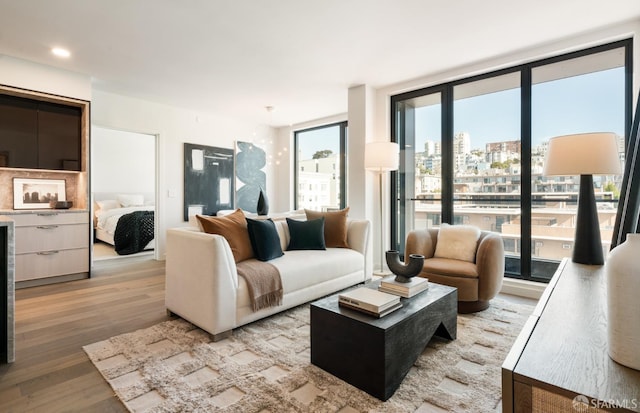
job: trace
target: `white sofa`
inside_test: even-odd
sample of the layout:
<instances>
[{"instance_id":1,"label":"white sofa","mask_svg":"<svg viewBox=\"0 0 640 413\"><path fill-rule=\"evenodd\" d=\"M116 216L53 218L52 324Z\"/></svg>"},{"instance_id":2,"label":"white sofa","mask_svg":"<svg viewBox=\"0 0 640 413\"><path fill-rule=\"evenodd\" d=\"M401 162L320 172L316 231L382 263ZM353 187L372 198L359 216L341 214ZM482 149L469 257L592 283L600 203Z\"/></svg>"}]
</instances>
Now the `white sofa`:
<instances>
[{"instance_id":1,"label":"white sofa","mask_svg":"<svg viewBox=\"0 0 640 413\"><path fill-rule=\"evenodd\" d=\"M283 287L282 305L252 311L245 280L237 275L236 266L230 247L225 238L219 235L205 233L194 227L175 228L167 230L166 259L166 287L165 300L167 311L180 316L213 335L215 341L229 336L234 328L335 292L347 287L371 280L372 260L370 244L370 222L366 220L348 220L347 238L350 248L328 248L324 250L307 250L285 251L290 239L286 220L274 220L284 253L282 257L267 261L279 269Z\"/></svg>"}]
</instances>

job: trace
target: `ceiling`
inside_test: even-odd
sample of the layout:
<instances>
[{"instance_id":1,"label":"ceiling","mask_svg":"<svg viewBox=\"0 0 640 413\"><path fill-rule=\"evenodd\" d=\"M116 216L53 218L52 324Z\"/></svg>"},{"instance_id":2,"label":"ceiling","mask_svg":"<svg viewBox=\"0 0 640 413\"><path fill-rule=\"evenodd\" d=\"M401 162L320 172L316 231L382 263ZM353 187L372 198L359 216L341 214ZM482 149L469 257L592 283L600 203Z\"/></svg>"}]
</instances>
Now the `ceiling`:
<instances>
[{"instance_id":1,"label":"ceiling","mask_svg":"<svg viewBox=\"0 0 640 413\"><path fill-rule=\"evenodd\" d=\"M0 54L6 55L89 75L94 89L125 95L205 112L213 112L277 126L297 123L347 112L347 88L360 83L380 87L446 70L640 17L640 0L538 0L534 2L507 0L105 0L0 0ZM68 48L73 56L61 60L49 52L54 45ZM275 106L275 111L267 113L265 106Z\"/></svg>"}]
</instances>

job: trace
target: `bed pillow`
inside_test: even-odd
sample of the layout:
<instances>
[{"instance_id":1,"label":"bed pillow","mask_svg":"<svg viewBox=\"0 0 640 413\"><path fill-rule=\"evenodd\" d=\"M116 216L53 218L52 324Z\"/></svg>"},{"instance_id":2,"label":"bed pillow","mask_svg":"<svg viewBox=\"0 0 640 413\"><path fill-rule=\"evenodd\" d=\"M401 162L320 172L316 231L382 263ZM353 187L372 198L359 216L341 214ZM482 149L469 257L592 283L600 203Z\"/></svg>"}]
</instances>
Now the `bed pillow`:
<instances>
[{"instance_id":1,"label":"bed pillow","mask_svg":"<svg viewBox=\"0 0 640 413\"><path fill-rule=\"evenodd\" d=\"M246 218L249 236L254 253L256 258L261 261L267 261L284 255L280 243L280 238L274 223L271 219L261 220L257 220Z\"/></svg>"},{"instance_id":2,"label":"bed pillow","mask_svg":"<svg viewBox=\"0 0 640 413\"><path fill-rule=\"evenodd\" d=\"M227 241L230 247L236 263L255 257L249 236L246 219L241 209L237 209L234 213L225 216L219 217L195 215L205 233L216 234L223 236Z\"/></svg>"},{"instance_id":3,"label":"bed pillow","mask_svg":"<svg viewBox=\"0 0 640 413\"><path fill-rule=\"evenodd\" d=\"M349 210L349 206L344 209L339 211L321 212L304 209L308 221L324 217L324 234L325 244L327 248L333 247L336 248L350 248L347 241L347 218Z\"/></svg>"},{"instance_id":4,"label":"bed pillow","mask_svg":"<svg viewBox=\"0 0 640 413\"><path fill-rule=\"evenodd\" d=\"M121 206L119 202L115 200L103 200L99 201L95 201L99 209L104 211L112 209L120 208Z\"/></svg>"},{"instance_id":5,"label":"bed pillow","mask_svg":"<svg viewBox=\"0 0 640 413\"><path fill-rule=\"evenodd\" d=\"M460 260L470 262L475 262L475 258L477 247L477 243L480 236L480 231L477 227L466 225L450 225L443 222L439 229L434 257L439 258L446 258Z\"/></svg>"},{"instance_id":6,"label":"bed pillow","mask_svg":"<svg viewBox=\"0 0 640 413\"><path fill-rule=\"evenodd\" d=\"M122 207L143 206L144 204L144 196L141 194L118 194L117 198Z\"/></svg>"},{"instance_id":7,"label":"bed pillow","mask_svg":"<svg viewBox=\"0 0 640 413\"><path fill-rule=\"evenodd\" d=\"M305 221L300 221L287 218L286 219L290 235L290 240L287 250L324 250L326 249L324 237L324 217L318 219Z\"/></svg>"}]
</instances>

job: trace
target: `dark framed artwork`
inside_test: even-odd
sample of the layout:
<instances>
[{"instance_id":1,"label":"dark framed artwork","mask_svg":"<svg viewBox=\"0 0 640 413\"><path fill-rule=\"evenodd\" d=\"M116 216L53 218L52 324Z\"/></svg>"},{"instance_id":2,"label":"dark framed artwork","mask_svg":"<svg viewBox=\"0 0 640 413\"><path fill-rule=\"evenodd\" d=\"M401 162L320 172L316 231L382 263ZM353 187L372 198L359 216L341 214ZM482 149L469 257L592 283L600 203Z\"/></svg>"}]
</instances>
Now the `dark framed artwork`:
<instances>
[{"instance_id":1,"label":"dark framed artwork","mask_svg":"<svg viewBox=\"0 0 640 413\"><path fill-rule=\"evenodd\" d=\"M234 209L234 195L235 191L234 172L234 153L233 149L214 147L194 144L184 143L184 221L188 221L189 217L197 214L204 215L215 215L219 210Z\"/></svg>"},{"instance_id":2,"label":"dark framed artwork","mask_svg":"<svg viewBox=\"0 0 640 413\"><path fill-rule=\"evenodd\" d=\"M266 154L264 150L252 143L248 142L236 141L236 205L245 211L254 213L256 212L261 189L266 195L266 175L263 170L266 165Z\"/></svg>"}]
</instances>

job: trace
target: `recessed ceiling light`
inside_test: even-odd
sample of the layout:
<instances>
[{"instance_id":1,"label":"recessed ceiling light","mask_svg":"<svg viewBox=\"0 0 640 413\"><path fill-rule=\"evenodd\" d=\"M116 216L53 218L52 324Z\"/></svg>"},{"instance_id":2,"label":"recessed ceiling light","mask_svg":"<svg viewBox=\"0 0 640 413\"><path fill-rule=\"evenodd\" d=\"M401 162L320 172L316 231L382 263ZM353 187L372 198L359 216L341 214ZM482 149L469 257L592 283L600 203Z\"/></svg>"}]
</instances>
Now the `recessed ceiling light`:
<instances>
[{"instance_id":1,"label":"recessed ceiling light","mask_svg":"<svg viewBox=\"0 0 640 413\"><path fill-rule=\"evenodd\" d=\"M70 57L71 54L70 53L67 49L55 47L55 48L52 49L52 53L57 56L60 57L66 58Z\"/></svg>"}]
</instances>

